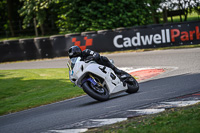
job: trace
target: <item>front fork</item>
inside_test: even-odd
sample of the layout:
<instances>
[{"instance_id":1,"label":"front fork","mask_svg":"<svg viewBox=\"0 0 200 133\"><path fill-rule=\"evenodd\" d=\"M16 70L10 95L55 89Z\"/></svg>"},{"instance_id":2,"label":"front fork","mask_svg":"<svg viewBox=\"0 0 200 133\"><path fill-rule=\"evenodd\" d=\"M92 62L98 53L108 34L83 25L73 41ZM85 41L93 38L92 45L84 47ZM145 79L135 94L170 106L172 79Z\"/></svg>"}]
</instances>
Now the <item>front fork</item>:
<instances>
[{"instance_id":1,"label":"front fork","mask_svg":"<svg viewBox=\"0 0 200 133\"><path fill-rule=\"evenodd\" d=\"M101 86L103 89L103 86L100 82L96 81L93 75L91 74L89 74L90 78L92 78L94 82L96 82L97 87L98 86Z\"/></svg>"},{"instance_id":2,"label":"front fork","mask_svg":"<svg viewBox=\"0 0 200 133\"><path fill-rule=\"evenodd\" d=\"M83 80L81 86L86 82L89 81L90 82L95 86L99 87L103 87L103 85L95 79L95 77L91 74L89 74L89 78Z\"/></svg>"}]
</instances>

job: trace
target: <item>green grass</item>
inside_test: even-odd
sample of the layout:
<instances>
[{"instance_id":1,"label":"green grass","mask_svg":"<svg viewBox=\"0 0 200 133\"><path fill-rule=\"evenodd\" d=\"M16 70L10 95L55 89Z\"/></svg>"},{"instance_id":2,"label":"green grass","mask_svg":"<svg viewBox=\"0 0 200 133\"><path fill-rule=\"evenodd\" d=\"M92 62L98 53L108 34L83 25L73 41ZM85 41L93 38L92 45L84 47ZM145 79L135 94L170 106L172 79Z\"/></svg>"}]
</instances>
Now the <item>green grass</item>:
<instances>
[{"instance_id":1,"label":"green grass","mask_svg":"<svg viewBox=\"0 0 200 133\"><path fill-rule=\"evenodd\" d=\"M199 133L200 129L200 104L198 105L193 106L195 107L189 107L177 109L172 109L168 110L163 113L156 115L154 115L142 116L129 119L126 121L108 126L103 127L89 130L89 132L96 132L115 133Z\"/></svg>"},{"instance_id":2,"label":"green grass","mask_svg":"<svg viewBox=\"0 0 200 133\"><path fill-rule=\"evenodd\" d=\"M200 20L200 15L196 14L198 13L193 12L190 14L188 14L188 19L186 20L191 21ZM179 18L180 18L180 17L179 16ZM183 17L182 16L182 18L183 18Z\"/></svg>"},{"instance_id":3,"label":"green grass","mask_svg":"<svg viewBox=\"0 0 200 133\"><path fill-rule=\"evenodd\" d=\"M195 12L191 12L193 13L189 13L187 19L187 21L195 21L200 20L200 15L199 15ZM180 22L180 16L173 16L173 22ZM167 18L169 23L171 22L171 17L169 17ZM180 15L182 16L182 21L184 21L185 17L184 15ZM163 22L163 18L160 18L160 21Z\"/></svg>"},{"instance_id":4,"label":"green grass","mask_svg":"<svg viewBox=\"0 0 200 133\"><path fill-rule=\"evenodd\" d=\"M68 75L68 69L28 69L26 70L0 70L0 115L7 114L13 112L20 111L26 109L35 107L51 103L58 101L75 97L85 94L84 93L80 88L74 86L70 81Z\"/></svg>"}]
</instances>

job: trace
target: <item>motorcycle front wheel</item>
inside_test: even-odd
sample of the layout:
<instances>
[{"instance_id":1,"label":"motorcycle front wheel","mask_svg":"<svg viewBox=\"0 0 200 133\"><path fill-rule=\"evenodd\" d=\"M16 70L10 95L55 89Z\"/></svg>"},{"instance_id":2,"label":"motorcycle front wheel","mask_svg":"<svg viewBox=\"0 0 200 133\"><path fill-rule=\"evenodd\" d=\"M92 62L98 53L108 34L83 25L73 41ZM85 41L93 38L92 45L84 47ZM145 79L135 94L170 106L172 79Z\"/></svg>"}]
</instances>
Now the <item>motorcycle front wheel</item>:
<instances>
[{"instance_id":1,"label":"motorcycle front wheel","mask_svg":"<svg viewBox=\"0 0 200 133\"><path fill-rule=\"evenodd\" d=\"M97 100L103 102L101 101L105 101L109 99L109 91L105 88L107 87L100 87L94 86L91 82L87 81L89 82L85 82L82 86L83 89L85 93L86 93L91 97Z\"/></svg>"}]
</instances>

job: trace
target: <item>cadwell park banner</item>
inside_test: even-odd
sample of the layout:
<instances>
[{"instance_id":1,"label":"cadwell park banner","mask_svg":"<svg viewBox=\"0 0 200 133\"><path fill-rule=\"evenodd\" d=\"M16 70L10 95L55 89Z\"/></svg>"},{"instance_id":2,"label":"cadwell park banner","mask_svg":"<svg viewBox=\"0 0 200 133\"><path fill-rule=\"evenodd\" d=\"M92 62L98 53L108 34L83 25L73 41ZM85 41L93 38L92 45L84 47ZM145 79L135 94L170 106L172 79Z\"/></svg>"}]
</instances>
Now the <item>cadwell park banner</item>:
<instances>
[{"instance_id":1,"label":"cadwell park banner","mask_svg":"<svg viewBox=\"0 0 200 133\"><path fill-rule=\"evenodd\" d=\"M49 38L44 38L24 39L9 41L0 42L0 62L22 60L26 60L44 58L50 58L63 56L67 56L67 51L71 46L75 45L79 46L82 50L89 49L99 52L114 51L118 51L136 49L140 49L162 47L167 47L174 46L187 45L200 44L200 21L195 21L193 22L171 23L155 25L140 26L136 27L126 28L120 28L112 30L108 30L85 32L78 34L69 34L56 36L52 36Z\"/></svg>"},{"instance_id":2,"label":"cadwell park banner","mask_svg":"<svg viewBox=\"0 0 200 133\"><path fill-rule=\"evenodd\" d=\"M69 44L74 45L80 46L82 49L89 48L99 52L108 51L117 51L124 50L150 48L159 47L174 46L185 45L196 44L200 44L200 21L195 21L197 22L178 23L174 24L154 25L145 26L129 28L122 28L116 29L113 31L109 30L95 32L83 33L80 35L75 34L68 38L67 37Z\"/></svg>"}]
</instances>

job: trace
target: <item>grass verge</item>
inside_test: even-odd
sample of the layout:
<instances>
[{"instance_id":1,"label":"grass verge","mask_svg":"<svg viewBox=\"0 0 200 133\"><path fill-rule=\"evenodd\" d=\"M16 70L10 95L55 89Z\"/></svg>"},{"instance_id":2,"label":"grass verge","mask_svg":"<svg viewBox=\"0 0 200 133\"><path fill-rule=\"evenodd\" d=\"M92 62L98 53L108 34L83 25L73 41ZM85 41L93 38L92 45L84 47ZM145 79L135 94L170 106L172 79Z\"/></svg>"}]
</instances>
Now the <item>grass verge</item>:
<instances>
[{"instance_id":1,"label":"grass verge","mask_svg":"<svg viewBox=\"0 0 200 133\"><path fill-rule=\"evenodd\" d=\"M197 14L199 13L197 13L193 11L193 12L188 14L187 21L196 21L200 20L200 16ZM180 20L180 16L173 16L173 22L172 23L175 22L182 22ZM181 15L182 19L183 22L185 18L185 16L183 15ZM171 19L171 17L168 17L168 22L171 23ZM160 18L160 22L163 23L163 18Z\"/></svg>"},{"instance_id":2,"label":"grass verge","mask_svg":"<svg viewBox=\"0 0 200 133\"><path fill-rule=\"evenodd\" d=\"M13 112L19 111L51 103L58 101L75 97L80 96L86 94L80 88L76 87L74 87L72 83L70 81L68 75L68 69L63 68L59 69L37 69L15 70L0 70L0 115L7 114Z\"/></svg>"},{"instance_id":3,"label":"grass verge","mask_svg":"<svg viewBox=\"0 0 200 133\"><path fill-rule=\"evenodd\" d=\"M165 112L158 114L142 116L131 118L126 121L111 125L102 127L100 128L91 129L87 132L92 132L92 133L96 132L113 133L198 133L200 130L200 104L192 106L183 108L178 108L166 110Z\"/></svg>"}]
</instances>

